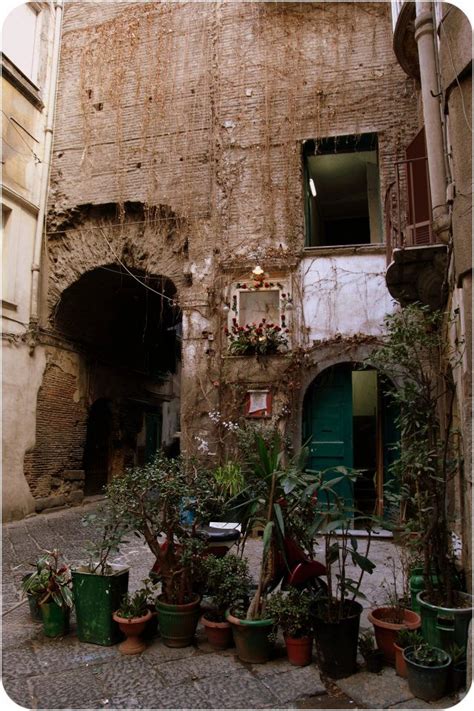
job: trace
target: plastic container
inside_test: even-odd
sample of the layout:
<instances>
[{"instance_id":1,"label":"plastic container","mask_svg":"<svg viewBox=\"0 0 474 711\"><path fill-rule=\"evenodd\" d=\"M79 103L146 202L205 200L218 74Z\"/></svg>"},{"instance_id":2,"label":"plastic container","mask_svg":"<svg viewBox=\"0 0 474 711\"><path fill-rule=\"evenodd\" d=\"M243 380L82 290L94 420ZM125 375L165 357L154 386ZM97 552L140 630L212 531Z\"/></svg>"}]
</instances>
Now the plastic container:
<instances>
[{"instance_id":1,"label":"plastic container","mask_svg":"<svg viewBox=\"0 0 474 711\"><path fill-rule=\"evenodd\" d=\"M467 650L468 628L473 612L473 596L467 593L455 592L468 606L461 608L450 608L434 605L423 599L427 591L418 592L417 598L420 608L422 636L431 645L448 651L451 645L455 644L463 650Z\"/></svg>"},{"instance_id":2,"label":"plastic container","mask_svg":"<svg viewBox=\"0 0 474 711\"><path fill-rule=\"evenodd\" d=\"M78 639L82 642L87 642L104 646L110 646L122 640L123 636L117 623L113 620L112 615L120 606L122 599L128 590L129 570L121 568L120 570L115 569L112 574L100 575L80 570L72 570L72 587L76 613Z\"/></svg>"}]
</instances>

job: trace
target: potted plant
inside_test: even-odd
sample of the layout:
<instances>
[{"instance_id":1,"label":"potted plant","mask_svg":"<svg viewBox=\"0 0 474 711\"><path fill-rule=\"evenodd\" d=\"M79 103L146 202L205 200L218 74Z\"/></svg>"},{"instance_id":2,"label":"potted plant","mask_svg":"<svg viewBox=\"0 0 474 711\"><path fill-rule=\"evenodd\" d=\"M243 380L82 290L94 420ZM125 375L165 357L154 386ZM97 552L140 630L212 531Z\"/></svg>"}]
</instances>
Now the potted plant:
<instances>
[{"instance_id":1,"label":"potted plant","mask_svg":"<svg viewBox=\"0 0 474 711\"><path fill-rule=\"evenodd\" d=\"M375 640L373 632L371 630L367 630L359 635L358 645L360 653L365 660L367 671L374 673L377 673L381 671L384 665L385 658L383 652L375 647Z\"/></svg>"},{"instance_id":2,"label":"potted plant","mask_svg":"<svg viewBox=\"0 0 474 711\"><path fill-rule=\"evenodd\" d=\"M152 618L152 613L149 609L148 602L149 589L146 586L132 594L126 593L117 611L113 613L113 617L126 637L125 641L119 645L119 649L122 654L129 655L139 654L146 648L146 644L140 639L140 635L145 631L146 623Z\"/></svg>"},{"instance_id":3,"label":"potted plant","mask_svg":"<svg viewBox=\"0 0 474 711\"><path fill-rule=\"evenodd\" d=\"M124 540L125 531L123 523L118 513L110 502L106 501L95 511L84 516L82 520L83 525L95 529L96 536L86 543L85 552L89 561L72 569L72 581L73 597L76 610L77 634L80 641L106 646L112 645L120 641L122 637L119 627L113 618L113 614L128 590L129 572L127 567L109 563L110 556L117 553L121 544Z\"/></svg>"},{"instance_id":4,"label":"potted plant","mask_svg":"<svg viewBox=\"0 0 474 711\"><path fill-rule=\"evenodd\" d=\"M451 691L457 692L461 689L466 687L467 677L467 663L466 654L464 649L453 643L449 648L448 652L452 660L452 664L450 670L449 686Z\"/></svg>"},{"instance_id":5,"label":"potted plant","mask_svg":"<svg viewBox=\"0 0 474 711\"><path fill-rule=\"evenodd\" d=\"M403 627L398 633L394 643L395 655L395 667L397 675L403 678L407 678L407 670L405 661L403 657L403 650L410 646L415 646L420 644L424 641L420 632L416 630L411 630Z\"/></svg>"},{"instance_id":6,"label":"potted plant","mask_svg":"<svg viewBox=\"0 0 474 711\"><path fill-rule=\"evenodd\" d=\"M387 558L391 563L393 584L388 586L387 595L387 604L369 611L368 616L369 621L374 625L375 637L378 648L383 652L386 662L391 665L395 665L395 649L394 645L399 631L403 629L415 630L420 627L421 622L420 617L417 613L407 607L407 603L398 595L398 591L396 571L396 565L393 557Z\"/></svg>"},{"instance_id":7,"label":"potted plant","mask_svg":"<svg viewBox=\"0 0 474 711\"><path fill-rule=\"evenodd\" d=\"M253 432L252 443L248 448L246 461L248 486L236 496L239 520L242 524L243 546L250 530L256 525L263 527L263 544L256 592L247 607L232 608L226 615L231 624L238 655L242 660L256 663L267 661L272 652L272 629L275 622L267 610L268 595L281 583L288 571L289 549L297 549L302 569L311 569L313 575L298 582L296 575L290 584L313 585L319 590L325 590L325 583L316 576L325 568L314 560L314 495L320 484L318 475L305 472L307 449L303 448L286 464L284 460L286 453L280 434L276 430L264 432L260 431Z\"/></svg>"},{"instance_id":8,"label":"potted plant","mask_svg":"<svg viewBox=\"0 0 474 711\"><path fill-rule=\"evenodd\" d=\"M317 493L317 500L314 510L313 529L322 536L327 575L327 592L316 602L313 621L315 634L316 654L320 670L334 678L341 678L353 674L357 668L357 653L360 619L362 607L356 598L362 596L360 586L365 573L371 574L376 565L368 558L371 542L372 518L366 514L360 515L351 502L351 498L347 495L360 473L345 467L339 467L317 473L317 481L314 486ZM358 540L350 531L359 523L365 527L367 535L364 553L360 553ZM353 579L347 567L350 560L355 566L357 577Z\"/></svg>"},{"instance_id":9,"label":"potted plant","mask_svg":"<svg viewBox=\"0 0 474 711\"><path fill-rule=\"evenodd\" d=\"M31 574L23 579L22 586L24 592L34 597L41 612L44 632L47 637L56 637L69 632L69 625L70 611L73 605L73 600L71 590L71 573L68 565L60 562L60 552L55 549L38 558L36 565L36 570Z\"/></svg>"},{"instance_id":10,"label":"potted plant","mask_svg":"<svg viewBox=\"0 0 474 711\"><path fill-rule=\"evenodd\" d=\"M167 459L162 453L158 453L153 461L143 466L129 469L122 475L113 479L106 488L106 495L126 528L143 538L156 558L155 570L161 583L161 593L156 600L161 636L166 646L180 647L192 644L200 614L200 596L195 590L196 581L200 578L204 544L196 537L196 530L200 522L206 521L215 497L212 477L205 471L198 471L194 463L181 458Z\"/></svg>"},{"instance_id":11,"label":"potted plant","mask_svg":"<svg viewBox=\"0 0 474 711\"><path fill-rule=\"evenodd\" d=\"M205 581L205 594L209 596L213 608L206 611L202 616L201 621L205 629L208 641L214 649L225 649L232 644L232 630L230 624L225 618L225 613L230 606L240 601L248 600L251 586L251 579L249 574L247 560L230 553L223 557L217 557L213 555L206 556L203 562L203 577Z\"/></svg>"},{"instance_id":12,"label":"potted plant","mask_svg":"<svg viewBox=\"0 0 474 711\"><path fill-rule=\"evenodd\" d=\"M415 696L426 701L436 701L446 693L449 670L452 661L450 655L442 649L434 647L425 642L421 644L405 648L403 654L407 667L407 677L410 690Z\"/></svg>"},{"instance_id":13,"label":"potted plant","mask_svg":"<svg viewBox=\"0 0 474 711\"><path fill-rule=\"evenodd\" d=\"M398 423L402 436L400 456L391 468L398 486L401 521L409 530L418 532L418 552L422 561L422 582L424 589L417 594L423 637L433 646L446 649L454 642L466 650L468 626L473 613L472 596L460 590L456 590L452 541L452 523L449 516L449 483L461 466L455 426L456 379L452 376L460 357L458 349L444 336L445 320L443 312L431 310L418 304L413 304L386 318L386 336L371 358L371 364L398 384L392 393L392 399L400 408Z\"/></svg>"},{"instance_id":14,"label":"potted plant","mask_svg":"<svg viewBox=\"0 0 474 711\"><path fill-rule=\"evenodd\" d=\"M288 659L290 663L296 666L305 666L311 663L312 659L313 636L312 629L312 612L314 597L309 591L291 588L287 591L279 591L269 596L267 603L267 612L283 630Z\"/></svg>"}]
</instances>

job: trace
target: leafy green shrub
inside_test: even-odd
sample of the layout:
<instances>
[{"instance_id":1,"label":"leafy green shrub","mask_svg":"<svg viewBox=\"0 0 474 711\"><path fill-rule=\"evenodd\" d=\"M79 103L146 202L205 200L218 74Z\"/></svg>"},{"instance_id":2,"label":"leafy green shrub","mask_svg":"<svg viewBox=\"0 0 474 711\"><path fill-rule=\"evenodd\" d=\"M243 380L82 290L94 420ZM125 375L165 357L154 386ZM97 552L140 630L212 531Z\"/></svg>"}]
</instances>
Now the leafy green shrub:
<instances>
[{"instance_id":1,"label":"leafy green shrub","mask_svg":"<svg viewBox=\"0 0 474 711\"><path fill-rule=\"evenodd\" d=\"M311 635L312 631L312 610L314 602L314 597L310 592L294 588L290 588L287 592L279 591L269 596L266 603L266 615L274 619L281 628L286 636L294 638L298 638Z\"/></svg>"}]
</instances>

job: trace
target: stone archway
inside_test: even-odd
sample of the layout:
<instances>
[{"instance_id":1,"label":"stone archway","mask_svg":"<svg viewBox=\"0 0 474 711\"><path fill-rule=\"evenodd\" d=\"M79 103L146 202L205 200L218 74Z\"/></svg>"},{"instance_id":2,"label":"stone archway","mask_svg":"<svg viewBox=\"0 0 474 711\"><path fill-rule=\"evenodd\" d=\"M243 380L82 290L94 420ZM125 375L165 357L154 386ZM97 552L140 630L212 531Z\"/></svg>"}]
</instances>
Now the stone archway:
<instances>
[{"instance_id":1,"label":"stone archway","mask_svg":"<svg viewBox=\"0 0 474 711\"><path fill-rule=\"evenodd\" d=\"M109 479L127 467L142 463L154 453L150 449L173 444L173 435L179 432L181 359L181 311L177 302L177 290L173 281L164 276L109 263L84 273L64 291L53 312L55 341L48 346L46 374L38 397L37 408L36 443L25 459L25 469L31 490L41 506L52 506L67 503L79 503L83 495L99 494ZM157 432L157 422L163 428Z\"/></svg>"}]
</instances>

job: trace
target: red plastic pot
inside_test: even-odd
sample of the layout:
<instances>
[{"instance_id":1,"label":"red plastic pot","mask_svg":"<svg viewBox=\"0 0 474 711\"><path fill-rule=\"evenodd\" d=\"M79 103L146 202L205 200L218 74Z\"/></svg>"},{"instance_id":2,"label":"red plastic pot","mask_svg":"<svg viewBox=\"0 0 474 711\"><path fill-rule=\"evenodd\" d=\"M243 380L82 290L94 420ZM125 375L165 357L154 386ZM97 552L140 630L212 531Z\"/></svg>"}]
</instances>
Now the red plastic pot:
<instances>
[{"instance_id":1,"label":"red plastic pot","mask_svg":"<svg viewBox=\"0 0 474 711\"><path fill-rule=\"evenodd\" d=\"M403 678L407 678L407 669L406 662L403 656L403 648L394 643L395 657L395 667L397 675Z\"/></svg>"},{"instance_id":2,"label":"red plastic pot","mask_svg":"<svg viewBox=\"0 0 474 711\"><path fill-rule=\"evenodd\" d=\"M308 636L299 638L291 638L293 637L284 636L288 659L291 664L297 666L304 666L309 665L312 661L313 638Z\"/></svg>"},{"instance_id":3,"label":"red plastic pot","mask_svg":"<svg viewBox=\"0 0 474 711\"><path fill-rule=\"evenodd\" d=\"M400 623L389 622L394 613L394 609L390 607L381 607L370 611L368 615L369 621L373 624L377 646L384 654L387 663L395 666L395 643L398 633L402 629L407 629L414 630L419 628L421 624L421 619L419 615L411 610L403 609L403 621Z\"/></svg>"},{"instance_id":4,"label":"red plastic pot","mask_svg":"<svg viewBox=\"0 0 474 711\"><path fill-rule=\"evenodd\" d=\"M201 619L201 622L204 627L209 644L216 650L224 650L231 646L233 642L232 628L229 622L225 621L221 622L217 622L207 619L204 614Z\"/></svg>"}]
</instances>

